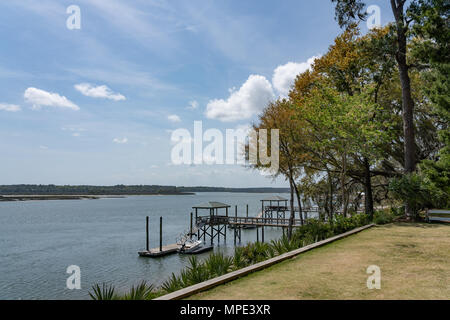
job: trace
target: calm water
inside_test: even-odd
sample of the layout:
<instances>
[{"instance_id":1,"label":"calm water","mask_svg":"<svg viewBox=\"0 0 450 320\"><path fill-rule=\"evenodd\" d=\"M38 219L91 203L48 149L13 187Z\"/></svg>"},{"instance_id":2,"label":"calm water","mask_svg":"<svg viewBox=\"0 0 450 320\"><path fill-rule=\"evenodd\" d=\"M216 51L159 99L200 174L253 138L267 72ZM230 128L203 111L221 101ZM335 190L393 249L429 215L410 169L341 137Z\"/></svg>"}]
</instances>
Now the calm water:
<instances>
[{"instance_id":1,"label":"calm water","mask_svg":"<svg viewBox=\"0 0 450 320\"><path fill-rule=\"evenodd\" d=\"M208 201L220 201L233 206L229 213L234 215L234 205L239 205L239 215L245 216L245 205L249 203L249 216L256 216L260 209L260 200L268 196L267 194L219 193L199 193L195 195L183 196L134 196L118 199L12 202L0 202L0 299L89 299L88 292L93 284L105 282L114 285L121 291L143 280L160 285L172 272L177 273L188 262L188 256L174 255L157 259L139 258L137 251L145 248L145 216L150 216L150 239L151 247L157 247L159 243L159 217L163 216L164 244L174 243L178 235L189 228L189 214L192 206ZM66 280L69 275L65 271L69 265L78 265L81 269L81 290L70 290L66 288ZM228 231L228 242L215 249L231 254L233 249L233 239L232 232ZM243 243L256 240L256 230L243 230L242 237ZM267 228L265 232L265 240L277 238L282 234L280 230ZM208 252L199 257L208 256Z\"/></svg>"}]
</instances>

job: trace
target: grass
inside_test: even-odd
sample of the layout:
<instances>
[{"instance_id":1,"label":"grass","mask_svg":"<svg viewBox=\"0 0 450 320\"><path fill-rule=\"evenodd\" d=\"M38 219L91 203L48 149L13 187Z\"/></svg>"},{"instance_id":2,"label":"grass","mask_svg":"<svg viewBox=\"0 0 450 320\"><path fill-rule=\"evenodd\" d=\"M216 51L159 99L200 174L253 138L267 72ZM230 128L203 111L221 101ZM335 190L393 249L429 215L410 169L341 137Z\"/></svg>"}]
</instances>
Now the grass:
<instances>
[{"instance_id":1,"label":"grass","mask_svg":"<svg viewBox=\"0 0 450 320\"><path fill-rule=\"evenodd\" d=\"M450 226L439 224L420 224L396 223L376 227L317 249L305 253L293 259L191 297L190 299L227 299L239 300L272 299L450 299ZM367 277L366 270L369 265L378 265L381 269L381 290L369 290L366 285Z\"/></svg>"}]
</instances>

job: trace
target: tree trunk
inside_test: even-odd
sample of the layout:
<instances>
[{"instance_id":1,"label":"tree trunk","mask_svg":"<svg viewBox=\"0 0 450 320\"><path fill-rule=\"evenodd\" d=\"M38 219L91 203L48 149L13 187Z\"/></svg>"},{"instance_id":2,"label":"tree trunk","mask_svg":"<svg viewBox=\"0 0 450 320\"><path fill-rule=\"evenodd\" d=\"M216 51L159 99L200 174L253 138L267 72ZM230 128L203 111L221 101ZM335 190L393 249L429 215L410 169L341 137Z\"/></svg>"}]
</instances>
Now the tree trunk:
<instances>
[{"instance_id":1,"label":"tree trunk","mask_svg":"<svg viewBox=\"0 0 450 320\"><path fill-rule=\"evenodd\" d=\"M302 212L302 207L300 194L297 186L294 181L293 185L296 196L299 210L299 218L300 216L301 225L303 225L304 224Z\"/></svg>"},{"instance_id":2,"label":"tree trunk","mask_svg":"<svg viewBox=\"0 0 450 320\"><path fill-rule=\"evenodd\" d=\"M413 118L414 108L414 103L411 92L410 78L408 73L409 69L406 57L407 51L406 24L403 11L405 0L390 0L392 9L396 22L398 51L396 56L402 89L402 113L404 137L404 169L406 174L414 172L416 168L415 149L415 138ZM407 203L405 206L405 214L408 219L412 219L414 214L412 209Z\"/></svg>"},{"instance_id":3,"label":"tree trunk","mask_svg":"<svg viewBox=\"0 0 450 320\"><path fill-rule=\"evenodd\" d=\"M348 202L347 199L347 191L345 186L346 170L346 165L347 161L346 158L346 154L344 151L342 162L341 181L342 204L342 215L345 217L347 217Z\"/></svg>"},{"instance_id":4,"label":"tree trunk","mask_svg":"<svg viewBox=\"0 0 450 320\"><path fill-rule=\"evenodd\" d=\"M364 182L365 196L365 213L369 216L370 220L373 220L374 209L373 206L373 195L372 191L371 180L370 165L368 160L365 156L364 160L365 176Z\"/></svg>"},{"instance_id":5,"label":"tree trunk","mask_svg":"<svg viewBox=\"0 0 450 320\"><path fill-rule=\"evenodd\" d=\"M333 187L331 174L329 170L327 170L328 178L330 196L329 201L329 221L331 222L333 218Z\"/></svg>"},{"instance_id":6,"label":"tree trunk","mask_svg":"<svg viewBox=\"0 0 450 320\"><path fill-rule=\"evenodd\" d=\"M288 226L288 238L290 241L292 237L292 233L294 218L295 218L294 201L294 190L293 181L292 177L289 178L290 188L290 216Z\"/></svg>"}]
</instances>

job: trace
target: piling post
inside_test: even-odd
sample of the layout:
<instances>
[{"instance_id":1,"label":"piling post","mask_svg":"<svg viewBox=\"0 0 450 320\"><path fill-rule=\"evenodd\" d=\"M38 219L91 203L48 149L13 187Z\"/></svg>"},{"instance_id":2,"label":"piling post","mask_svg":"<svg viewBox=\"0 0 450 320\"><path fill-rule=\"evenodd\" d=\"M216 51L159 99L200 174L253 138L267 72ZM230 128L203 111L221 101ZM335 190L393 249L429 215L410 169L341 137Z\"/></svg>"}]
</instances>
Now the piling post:
<instances>
[{"instance_id":1,"label":"piling post","mask_svg":"<svg viewBox=\"0 0 450 320\"><path fill-rule=\"evenodd\" d=\"M239 243L243 242L242 241L241 239L242 233L241 235L242 228L239 228Z\"/></svg>"},{"instance_id":2,"label":"piling post","mask_svg":"<svg viewBox=\"0 0 450 320\"><path fill-rule=\"evenodd\" d=\"M238 227L237 222L237 204L235 207L235 223L233 231L234 229L234 245L236 245L236 235L237 237L236 231L237 229L236 228Z\"/></svg>"},{"instance_id":3,"label":"piling post","mask_svg":"<svg viewBox=\"0 0 450 320\"><path fill-rule=\"evenodd\" d=\"M162 250L162 223L163 219L164 218L160 217L160 240L159 238L160 242L160 253Z\"/></svg>"},{"instance_id":4,"label":"piling post","mask_svg":"<svg viewBox=\"0 0 450 320\"><path fill-rule=\"evenodd\" d=\"M259 242L259 228L257 225L256 229L257 237L257 242Z\"/></svg>"},{"instance_id":5,"label":"piling post","mask_svg":"<svg viewBox=\"0 0 450 320\"><path fill-rule=\"evenodd\" d=\"M262 241L264 244L264 230L265 228L263 224L261 232L262 236Z\"/></svg>"},{"instance_id":6,"label":"piling post","mask_svg":"<svg viewBox=\"0 0 450 320\"><path fill-rule=\"evenodd\" d=\"M193 212L191 212L190 215L190 239L192 239L193 227Z\"/></svg>"},{"instance_id":7,"label":"piling post","mask_svg":"<svg viewBox=\"0 0 450 320\"><path fill-rule=\"evenodd\" d=\"M148 253L149 249L149 216L147 216L146 219L146 250Z\"/></svg>"}]
</instances>

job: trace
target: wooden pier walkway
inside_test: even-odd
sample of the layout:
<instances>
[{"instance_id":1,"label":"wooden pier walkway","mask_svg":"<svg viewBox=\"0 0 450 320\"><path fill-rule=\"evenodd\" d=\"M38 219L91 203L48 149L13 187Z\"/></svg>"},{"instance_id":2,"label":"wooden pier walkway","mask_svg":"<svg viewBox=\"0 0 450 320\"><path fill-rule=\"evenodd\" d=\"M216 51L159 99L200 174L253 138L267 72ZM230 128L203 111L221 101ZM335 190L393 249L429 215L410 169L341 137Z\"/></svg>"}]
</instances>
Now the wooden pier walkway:
<instances>
[{"instance_id":1,"label":"wooden pier walkway","mask_svg":"<svg viewBox=\"0 0 450 320\"><path fill-rule=\"evenodd\" d=\"M250 217L216 216L208 216L206 217L199 217L197 222L201 222L203 226L204 225L217 225L221 224L228 225L235 227L243 226L268 227L288 227L290 219L286 218L282 218ZM293 227L299 227L303 225L300 219L293 219Z\"/></svg>"}]
</instances>

